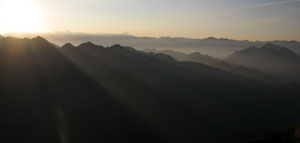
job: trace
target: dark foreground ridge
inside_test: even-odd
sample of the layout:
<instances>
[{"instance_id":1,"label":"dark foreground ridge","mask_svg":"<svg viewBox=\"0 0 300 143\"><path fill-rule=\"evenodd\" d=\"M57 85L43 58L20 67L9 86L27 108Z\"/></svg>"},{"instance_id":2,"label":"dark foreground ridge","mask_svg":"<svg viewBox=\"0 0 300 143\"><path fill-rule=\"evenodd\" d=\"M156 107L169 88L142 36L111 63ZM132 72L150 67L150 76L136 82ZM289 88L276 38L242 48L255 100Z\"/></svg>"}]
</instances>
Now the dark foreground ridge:
<instances>
[{"instance_id":1,"label":"dark foreground ridge","mask_svg":"<svg viewBox=\"0 0 300 143\"><path fill-rule=\"evenodd\" d=\"M279 130L273 131L249 143L299 143L300 141L300 126L299 124L288 128Z\"/></svg>"},{"instance_id":2,"label":"dark foreground ridge","mask_svg":"<svg viewBox=\"0 0 300 143\"><path fill-rule=\"evenodd\" d=\"M98 46L90 42L84 43L76 47L69 43L58 49L41 37L30 39L20 39L12 38L0 38L0 122L1 142L110 142L114 143L129 142L179 142L234 143L250 141L259 136L274 129L285 127L300 122L299 109L299 92L296 85L291 86L283 84L275 85L257 81L203 64L190 62L178 62L171 57L163 54L149 54L127 47L116 45L109 47Z\"/></svg>"}]
</instances>

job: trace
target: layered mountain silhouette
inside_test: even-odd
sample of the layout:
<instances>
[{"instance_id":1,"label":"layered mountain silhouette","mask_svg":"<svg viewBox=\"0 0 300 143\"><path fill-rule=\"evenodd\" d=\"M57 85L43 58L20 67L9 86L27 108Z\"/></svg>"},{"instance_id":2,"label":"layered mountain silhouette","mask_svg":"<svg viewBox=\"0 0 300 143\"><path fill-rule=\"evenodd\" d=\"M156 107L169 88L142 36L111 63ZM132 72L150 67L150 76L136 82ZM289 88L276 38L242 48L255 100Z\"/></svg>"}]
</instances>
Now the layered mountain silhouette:
<instances>
[{"instance_id":1,"label":"layered mountain silhouette","mask_svg":"<svg viewBox=\"0 0 300 143\"><path fill-rule=\"evenodd\" d=\"M228 57L226 60L227 61L234 64L246 66L252 68L257 69L263 72L268 73L277 77L283 80L294 80L299 81L300 79L300 57L289 49L282 47L269 43L259 48L255 47L251 47L240 51L238 51Z\"/></svg>"},{"instance_id":2,"label":"layered mountain silhouette","mask_svg":"<svg viewBox=\"0 0 300 143\"><path fill-rule=\"evenodd\" d=\"M149 141L157 140L159 134L152 132L152 126L142 120L135 114L118 100L110 93L76 65L61 53L58 49L41 37L31 39L4 38L0 40L0 89L0 93L1 135L0 142L106 142ZM164 140L161 136L158 140Z\"/></svg>"},{"instance_id":3,"label":"layered mountain silhouette","mask_svg":"<svg viewBox=\"0 0 300 143\"><path fill-rule=\"evenodd\" d=\"M256 137L274 129L282 128L300 121L298 112L300 108L299 102L299 92L297 84L290 85L284 84L274 85L241 76L204 64L192 62L179 62L167 55L163 54L145 53L132 48L119 45L108 47L99 46L89 42L74 46L69 43L58 49L51 43L40 37L29 39L0 38L0 106L1 142L136 142L206 142L213 143L222 142L226 143L245 142L252 140Z\"/></svg>"},{"instance_id":4,"label":"layered mountain silhouette","mask_svg":"<svg viewBox=\"0 0 300 143\"><path fill-rule=\"evenodd\" d=\"M224 70L228 72L232 73L248 78L262 82L264 82L270 84L280 84L280 81L274 77L271 76L267 74L261 72L257 70L248 68L249 67L234 65L222 60L216 59L210 56L206 55L204 55L198 52L189 54L187 54L175 51L169 50L146 49L145 52L151 53L162 53L171 56L177 60L180 61L187 61L201 63L220 69Z\"/></svg>"},{"instance_id":5,"label":"layered mountain silhouette","mask_svg":"<svg viewBox=\"0 0 300 143\"><path fill-rule=\"evenodd\" d=\"M177 37L162 37L158 38L148 37L137 37L132 35L126 34L87 34L83 33L61 32L54 32L52 33L39 33L44 37L50 41L59 45L63 45L68 42L77 45L87 41L92 41L93 43L100 44L105 46L109 46L117 43L123 45L131 46L139 50L150 49L154 48L159 50L166 49L170 50L174 50L187 53L198 52L212 56L218 58L225 58L237 50L241 50L253 46L259 47L269 42L289 49L300 55L300 42L296 41L259 41L237 40L225 38L218 38L212 37L201 39L196 39ZM34 34L25 34L11 33L10 36L29 37L34 37Z\"/></svg>"}]
</instances>

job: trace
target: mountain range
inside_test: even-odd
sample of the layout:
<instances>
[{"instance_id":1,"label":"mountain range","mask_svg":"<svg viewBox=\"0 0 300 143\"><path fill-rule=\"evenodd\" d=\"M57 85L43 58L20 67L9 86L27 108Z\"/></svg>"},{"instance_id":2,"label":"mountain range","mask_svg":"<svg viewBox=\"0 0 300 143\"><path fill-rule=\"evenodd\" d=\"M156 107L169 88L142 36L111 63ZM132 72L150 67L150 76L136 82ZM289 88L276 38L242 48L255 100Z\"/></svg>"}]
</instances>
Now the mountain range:
<instances>
[{"instance_id":1,"label":"mountain range","mask_svg":"<svg viewBox=\"0 0 300 143\"><path fill-rule=\"evenodd\" d=\"M179 38L167 37L154 38L152 37L139 37L127 34L128 33L120 34L89 34L83 33L61 32L54 32L50 33L37 33L51 42L59 45L63 45L69 42L75 45L78 45L87 41L90 41L97 44L108 46L118 43L119 44L128 46L136 48L137 50L152 49L154 48L160 50L173 50L186 53L199 52L203 54L207 54L213 57L221 59L225 58L237 50L241 50L253 46L257 46L259 47L268 43L272 43L289 49L300 55L300 42L296 41L284 41L280 40L268 41L256 41L240 40L236 40L225 38L220 38L210 37L202 39L196 39L177 37ZM10 33L5 36L30 37L34 37L38 34L32 34L20 33L22 34L14 33Z\"/></svg>"},{"instance_id":2,"label":"mountain range","mask_svg":"<svg viewBox=\"0 0 300 143\"><path fill-rule=\"evenodd\" d=\"M259 48L254 46L235 52L227 57L223 60L217 59L207 55L204 55L198 52L187 54L171 50L164 50L148 49L142 50L148 53L161 53L172 56L174 58L179 61L188 61L206 64L226 71L263 82L274 83L274 84L278 83L279 79L284 82L294 81L299 83L300 71L300 57L295 53L287 48L276 45L268 43Z\"/></svg>"},{"instance_id":3,"label":"mountain range","mask_svg":"<svg viewBox=\"0 0 300 143\"><path fill-rule=\"evenodd\" d=\"M258 48L254 46L240 51L238 51L229 56L226 60L227 62L239 65L242 65L251 68L257 69L261 71L275 76L283 80L293 80L300 81L300 58L297 54L290 50L286 48L269 43L268 44L261 46L263 47Z\"/></svg>"},{"instance_id":4,"label":"mountain range","mask_svg":"<svg viewBox=\"0 0 300 143\"><path fill-rule=\"evenodd\" d=\"M208 65L231 73L251 79L270 84L279 84L282 82L281 81L274 77L259 71L260 70L251 69L247 67L228 63L228 62L214 58L210 56L206 55L204 55L198 52L189 54L187 54L175 51L169 50L164 50L148 49L143 50L148 53L160 53L168 55L174 58L179 61L187 61L200 63Z\"/></svg>"},{"instance_id":5,"label":"mountain range","mask_svg":"<svg viewBox=\"0 0 300 143\"><path fill-rule=\"evenodd\" d=\"M263 134L272 130L285 127L299 122L300 118L298 112L300 108L299 85L283 83L275 84L264 82L201 63L185 61L178 61L168 55L160 53L146 53L130 47L115 45L106 47L87 42L75 46L70 43L65 44L61 47L57 47L42 37L20 39L11 37L2 37L0 41L0 108L1 142L111 142L115 143L122 142L181 142L234 143L250 141Z\"/></svg>"}]
</instances>

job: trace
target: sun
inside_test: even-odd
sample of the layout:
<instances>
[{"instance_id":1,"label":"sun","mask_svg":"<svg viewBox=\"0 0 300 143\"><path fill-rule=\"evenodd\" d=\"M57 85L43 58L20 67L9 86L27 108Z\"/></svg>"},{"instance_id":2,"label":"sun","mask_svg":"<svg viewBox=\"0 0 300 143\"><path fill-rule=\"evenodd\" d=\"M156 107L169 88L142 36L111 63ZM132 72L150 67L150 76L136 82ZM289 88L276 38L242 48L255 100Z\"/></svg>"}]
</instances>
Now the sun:
<instances>
[{"instance_id":1,"label":"sun","mask_svg":"<svg viewBox=\"0 0 300 143\"><path fill-rule=\"evenodd\" d=\"M3 33L25 32L33 33L36 32L40 31L41 25L40 11L38 9L33 0L0 0L0 27L0 32Z\"/></svg>"}]
</instances>

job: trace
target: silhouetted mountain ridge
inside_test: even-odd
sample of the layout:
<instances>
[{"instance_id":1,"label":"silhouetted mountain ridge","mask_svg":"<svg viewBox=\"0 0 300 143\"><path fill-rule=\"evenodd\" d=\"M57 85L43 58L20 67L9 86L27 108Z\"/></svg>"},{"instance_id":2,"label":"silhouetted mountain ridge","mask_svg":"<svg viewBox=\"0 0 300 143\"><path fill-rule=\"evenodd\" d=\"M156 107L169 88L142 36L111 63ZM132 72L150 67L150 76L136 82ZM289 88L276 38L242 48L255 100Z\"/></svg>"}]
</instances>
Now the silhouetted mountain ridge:
<instances>
[{"instance_id":1,"label":"silhouetted mountain ridge","mask_svg":"<svg viewBox=\"0 0 300 143\"><path fill-rule=\"evenodd\" d=\"M85 42L87 43L83 43L78 46L79 48L82 47L88 47L86 46L91 47L99 47L91 42Z\"/></svg>"},{"instance_id":2,"label":"silhouetted mountain ridge","mask_svg":"<svg viewBox=\"0 0 300 143\"><path fill-rule=\"evenodd\" d=\"M239 40L229 39L225 37L223 38L217 38L213 37L201 39L197 39L178 37L162 37L158 38L150 37L140 37L124 35L114 34L116 35L94 34L74 33L66 32L64 33L59 32L55 33L41 33L43 37L44 37L50 41L59 45L62 45L68 42L78 45L87 41L90 41L96 44L102 45L106 47L117 43L123 45L133 47L139 50L149 49L153 48L161 50L165 49L178 51L186 53L198 52L209 55L213 57L220 58L224 58L228 56L237 50L241 50L247 48L251 46L255 46L259 47L269 42L280 46L285 47L300 55L300 43L296 41L278 41L280 40L272 41L257 41ZM22 37L33 37L34 35L26 34ZM19 36L21 35L15 34L10 34Z\"/></svg>"},{"instance_id":3,"label":"silhouetted mountain ridge","mask_svg":"<svg viewBox=\"0 0 300 143\"><path fill-rule=\"evenodd\" d=\"M249 55L254 54L261 54L261 56L266 56L270 57L279 58L284 56L292 58L299 58L297 54L296 54L292 51L286 48L275 45L271 43L268 43L264 45L260 48L257 48L256 46L248 48L244 50L238 51L237 54L242 54L251 56Z\"/></svg>"},{"instance_id":4,"label":"silhouetted mountain ridge","mask_svg":"<svg viewBox=\"0 0 300 143\"><path fill-rule=\"evenodd\" d=\"M213 58L207 55L202 55L201 53L197 52L189 54L182 53L170 50L162 50L150 49L146 49L145 52L152 53L161 53L172 56L173 57L179 61L188 61L206 64L207 65L224 70L228 72L232 73L248 78L262 82L265 82L271 84L280 84L280 81L273 77L256 70L247 68L248 67L233 65L221 60Z\"/></svg>"},{"instance_id":5,"label":"silhouetted mountain ridge","mask_svg":"<svg viewBox=\"0 0 300 143\"><path fill-rule=\"evenodd\" d=\"M248 67L259 70L266 73L270 74L284 80L294 80L299 81L300 79L300 57L296 54L290 50L286 48L269 43L265 45L264 45L260 48L255 47L251 47L240 51L238 51L231 55L225 60L231 63Z\"/></svg>"},{"instance_id":6,"label":"silhouetted mountain ridge","mask_svg":"<svg viewBox=\"0 0 300 143\"><path fill-rule=\"evenodd\" d=\"M153 128L143 121L129 110L105 89L93 79L61 53L58 49L41 37L30 39L5 38L0 39L0 90L1 138L1 142L61 142L64 140L71 142L111 142L140 141L144 142L158 140L165 140L157 133L153 132ZM72 44L66 44L64 49L74 50ZM143 137L145 135L150 138Z\"/></svg>"},{"instance_id":7,"label":"silhouetted mountain ridge","mask_svg":"<svg viewBox=\"0 0 300 143\"><path fill-rule=\"evenodd\" d=\"M285 85L272 85L247 78L212 67L204 64L192 62L179 62L164 54L149 54L119 45L108 47L99 46L88 42L77 46L67 44L58 49L44 39L39 37L32 39L0 38L0 108L1 142L61 142L65 141L72 142L193 142L207 142L214 143L218 142L231 143L246 142L266 132L293 124L299 121L299 93L298 89Z\"/></svg>"}]
</instances>

